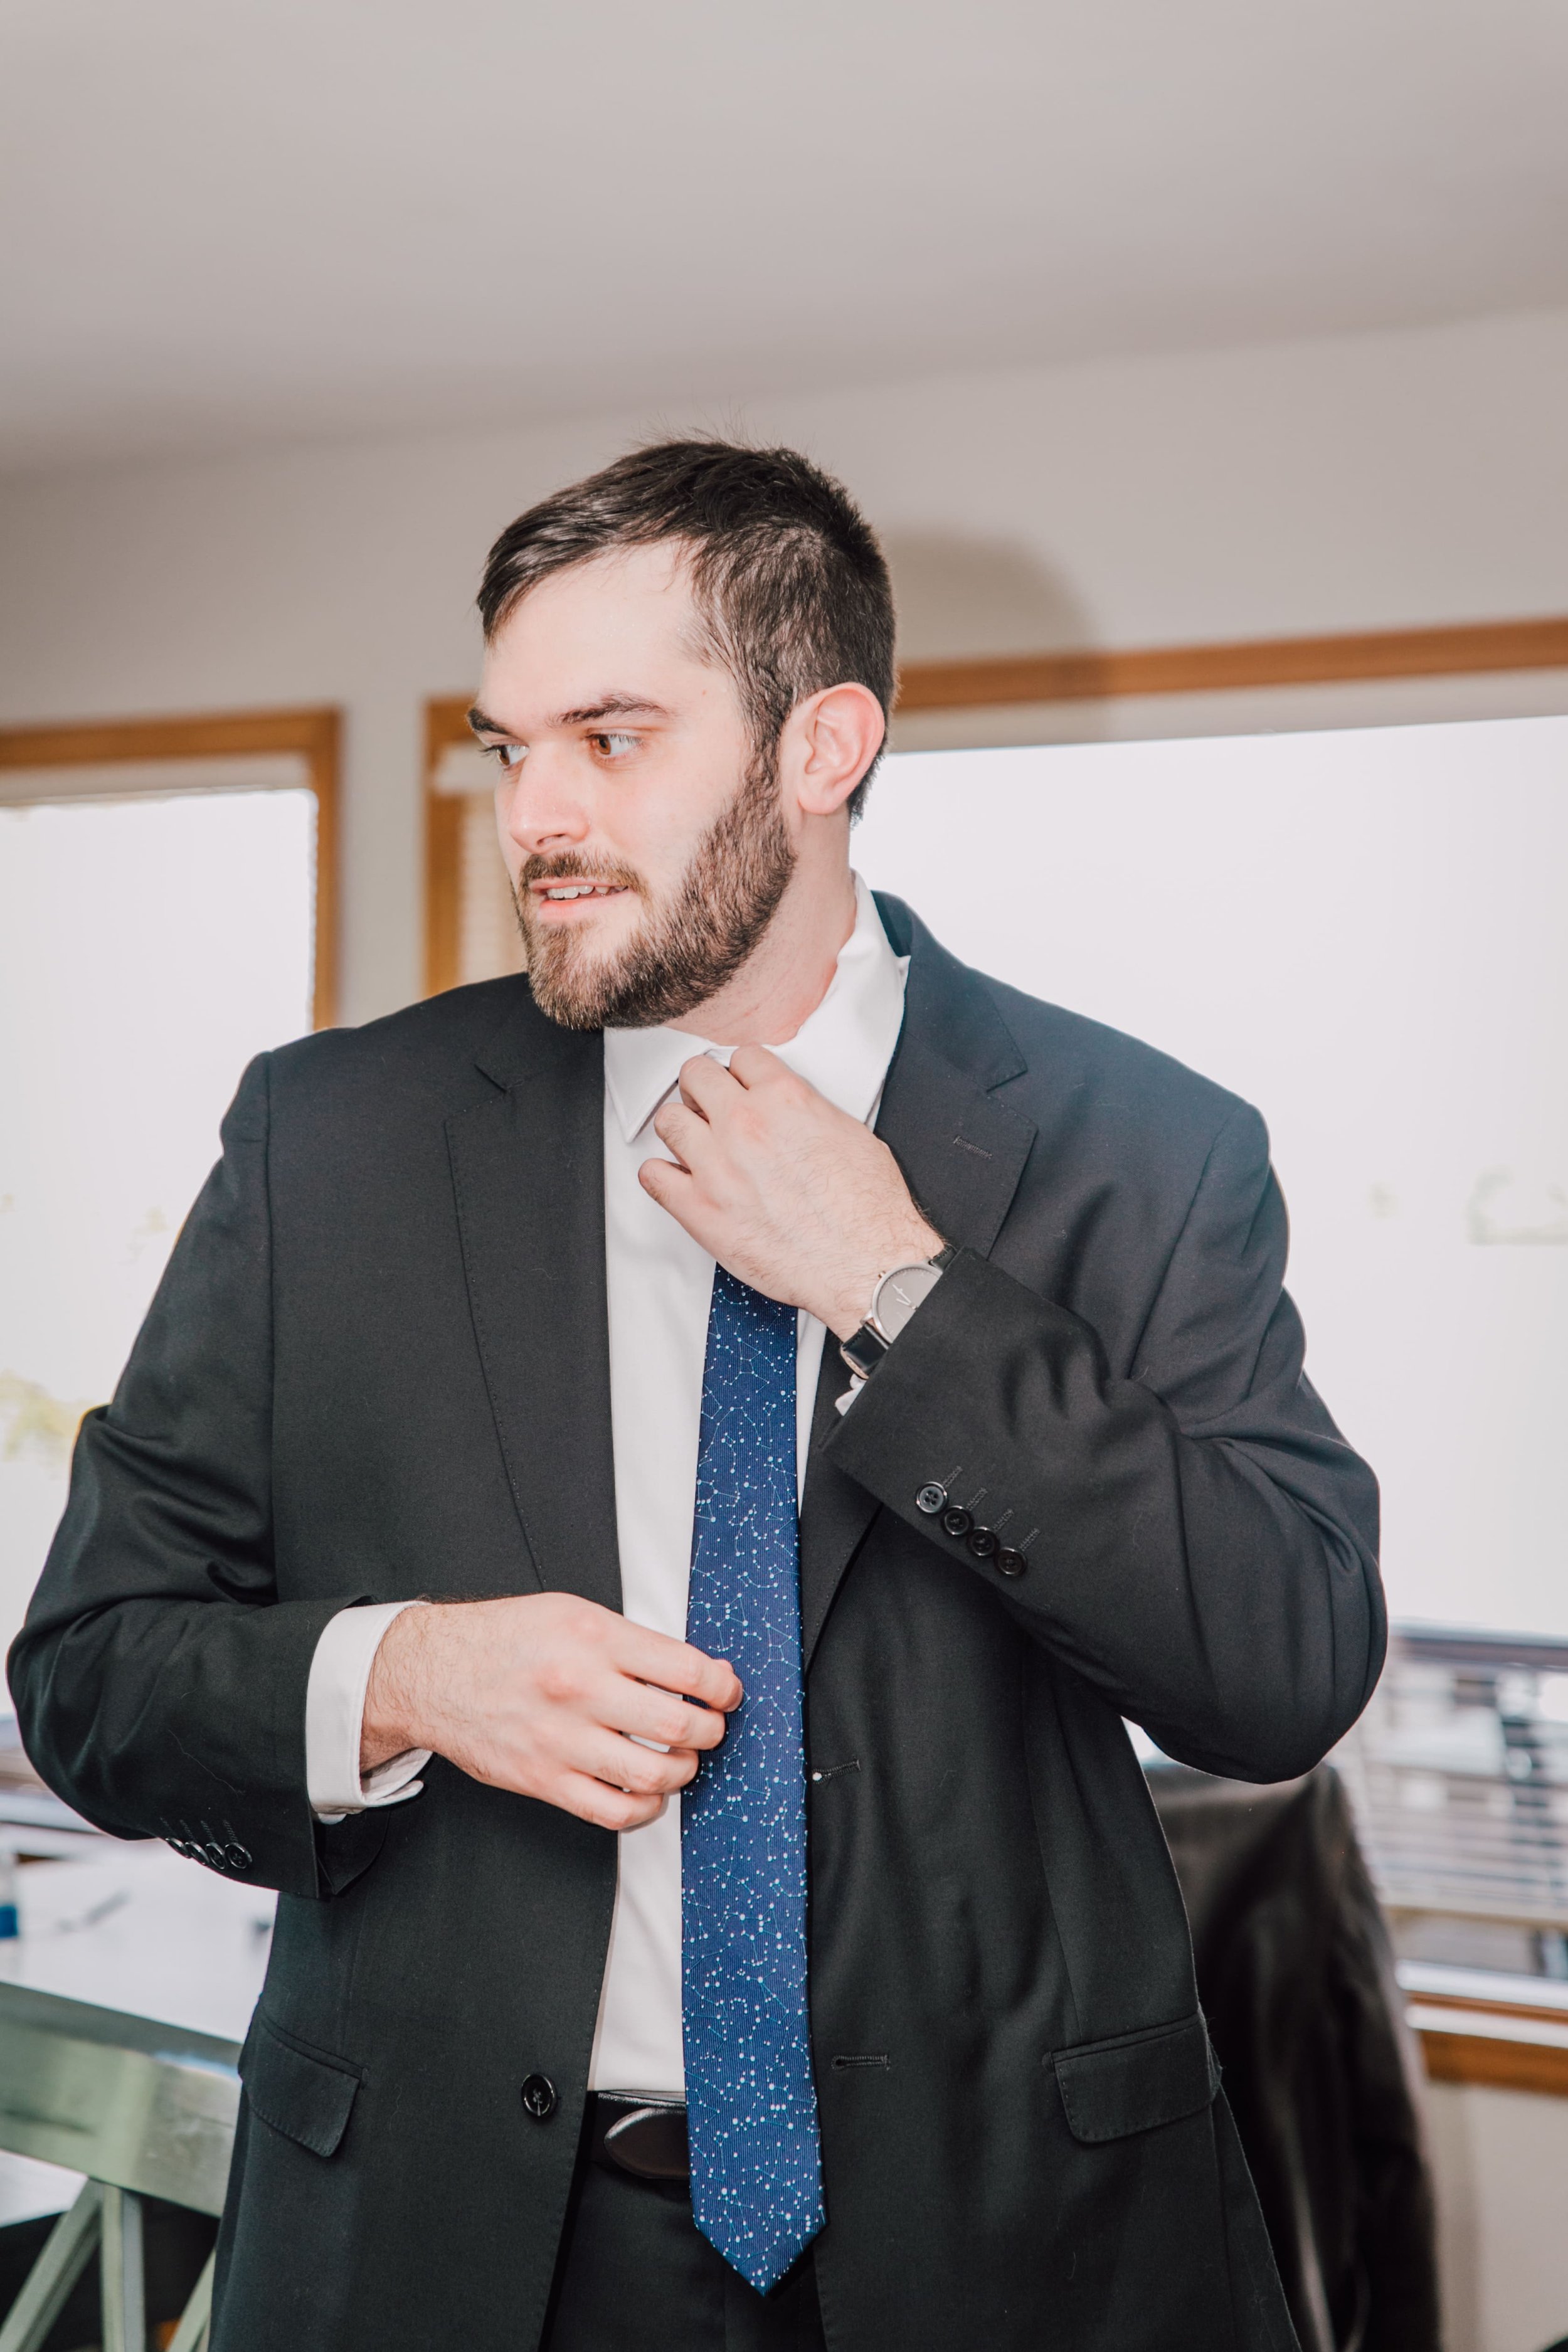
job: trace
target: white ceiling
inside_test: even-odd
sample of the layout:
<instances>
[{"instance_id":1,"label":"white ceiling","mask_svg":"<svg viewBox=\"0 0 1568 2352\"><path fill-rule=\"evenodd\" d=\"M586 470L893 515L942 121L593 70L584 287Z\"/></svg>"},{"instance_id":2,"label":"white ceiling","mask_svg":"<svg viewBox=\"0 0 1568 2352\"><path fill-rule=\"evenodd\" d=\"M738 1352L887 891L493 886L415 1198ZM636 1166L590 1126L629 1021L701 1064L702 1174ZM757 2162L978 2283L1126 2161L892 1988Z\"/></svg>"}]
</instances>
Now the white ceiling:
<instances>
[{"instance_id":1,"label":"white ceiling","mask_svg":"<svg viewBox=\"0 0 1568 2352\"><path fill-rule=\"evenodd\" d=\"M665 406L962 368L1256 341L1568 303L1568 6L1559 0L0 0L0 465L36 465L300 436Z\"/></svg>"}]
</instances>

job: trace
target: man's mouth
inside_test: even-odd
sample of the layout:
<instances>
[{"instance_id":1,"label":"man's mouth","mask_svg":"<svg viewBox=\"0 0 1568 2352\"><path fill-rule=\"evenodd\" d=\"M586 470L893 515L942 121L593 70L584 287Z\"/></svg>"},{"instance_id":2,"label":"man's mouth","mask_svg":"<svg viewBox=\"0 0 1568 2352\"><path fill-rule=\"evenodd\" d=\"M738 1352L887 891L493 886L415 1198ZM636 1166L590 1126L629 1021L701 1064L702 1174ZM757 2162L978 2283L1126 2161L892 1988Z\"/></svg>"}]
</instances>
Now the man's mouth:
<instances>
[{"instance_id":1,"label":"man's mouth","mask_svg":"<svg viewBox=\"0 0 1568 2352\"><path fill-rule=\"evenodd\" d=\"M589 882L568 882L532 886L536 898L551 903L563 903L584 898L599 898L626 894L626 886Z\"/></svg>"}]
</instances>

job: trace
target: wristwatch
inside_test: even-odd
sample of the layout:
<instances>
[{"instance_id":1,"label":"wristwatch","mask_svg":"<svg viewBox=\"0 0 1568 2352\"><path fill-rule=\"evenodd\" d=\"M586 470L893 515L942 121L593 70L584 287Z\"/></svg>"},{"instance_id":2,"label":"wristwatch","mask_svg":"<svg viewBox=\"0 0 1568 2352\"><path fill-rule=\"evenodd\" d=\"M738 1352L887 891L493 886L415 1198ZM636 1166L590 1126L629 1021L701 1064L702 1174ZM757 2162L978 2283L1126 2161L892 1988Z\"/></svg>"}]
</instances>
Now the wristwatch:
<instances>
[{"instance_id":1,"label":"wristwatch","mask_svg":"<svg viewBox=\"0 0 1568 2352\"><path fill-rule=\"evenodd\" d=\"M875 1285L868 1318L848 1339L840 1343L839 1354L853 1373L868 1379L958 1253L955 1244L945 1244L931 1260L902 1265L881 1276Z\"/></svg>"}]
</instances>

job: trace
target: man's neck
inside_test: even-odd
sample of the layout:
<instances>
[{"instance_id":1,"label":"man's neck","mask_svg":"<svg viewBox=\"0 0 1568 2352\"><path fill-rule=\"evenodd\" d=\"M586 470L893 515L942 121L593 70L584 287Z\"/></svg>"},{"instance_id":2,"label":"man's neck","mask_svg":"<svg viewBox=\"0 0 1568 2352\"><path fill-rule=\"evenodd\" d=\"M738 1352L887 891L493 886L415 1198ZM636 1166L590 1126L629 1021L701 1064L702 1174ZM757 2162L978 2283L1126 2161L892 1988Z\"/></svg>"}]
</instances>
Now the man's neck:
<instances>
[{"instance_id":1,"label":"man's neck","mask_svg":"<svg viewBox=\"0 0 1568 2352\"><path fill-rule=\"evenodd\" d=\"M854 880L846 857L814 872L803 856L763 936L742 969L716 994L672 1026L717 1045L780 1045L792 1039L825 997L833 980L838 954L853 932L857 917Z\"/></svg>"}]
</instances>

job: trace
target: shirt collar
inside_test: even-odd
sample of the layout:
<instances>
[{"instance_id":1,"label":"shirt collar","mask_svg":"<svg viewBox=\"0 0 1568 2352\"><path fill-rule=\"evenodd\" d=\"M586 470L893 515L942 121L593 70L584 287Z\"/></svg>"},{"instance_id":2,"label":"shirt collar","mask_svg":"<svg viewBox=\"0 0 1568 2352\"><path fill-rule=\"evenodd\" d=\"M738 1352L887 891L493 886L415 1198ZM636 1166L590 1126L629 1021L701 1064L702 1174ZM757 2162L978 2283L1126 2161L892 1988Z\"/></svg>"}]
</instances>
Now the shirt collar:
<instances>
[{"instance_id":1,"label":"shirt collar","mask_svg":"<svg viewBox=\"0 0 1568 2352\"><path fill-rule=\"evenodd\" d=\"M856 874L857 919L825 996L791 1041L772 1048L783 1062L841 1109L859 1120L868 1119L879 1100L901 1024L908 959L893 953L870 892ZM692 1032L661 1027L605 1030L604 1039L605 1085L614 1114L626 1141L632 1144L675 1085L682 1064L695 1055L708 1053L727 1066L732 1047L714 1045Z\"/></svg>"}]
</instances>

